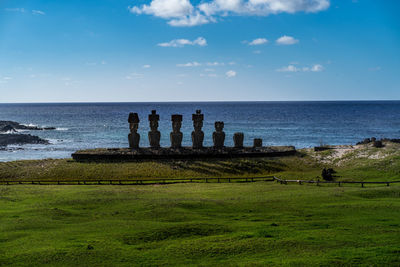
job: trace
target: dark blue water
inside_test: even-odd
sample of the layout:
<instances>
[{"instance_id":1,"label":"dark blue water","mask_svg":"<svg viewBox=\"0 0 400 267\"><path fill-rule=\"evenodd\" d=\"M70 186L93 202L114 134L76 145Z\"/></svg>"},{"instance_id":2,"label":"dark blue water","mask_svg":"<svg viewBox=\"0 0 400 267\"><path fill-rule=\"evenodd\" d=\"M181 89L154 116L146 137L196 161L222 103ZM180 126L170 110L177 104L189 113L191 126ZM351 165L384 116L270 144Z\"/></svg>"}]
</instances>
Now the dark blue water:
<instances>
[{"instance_id":1,"label":"dark blue water","mask_svg":"<svg viewBox=\"0 0 400 267\"><path fill-rule=\"evenodd\" d=\"M229 147L233 142L232 137L234 132L240 131L245 133L245 145L251 145L253 138L262 138L264 145L293 145L297 147L309 147L321 144L353 144L367 137L377 137L400 138L400 101L375 101L371 102L361 101L359 102L245 102L163 103L86 103L64 104L0 104L0 120L11 120L26 124L32 124L42 126L54 126L59 129L52 131L37 131L27 132L50 140L51 145L28 145L22 146L23 150L18 150L14 145L11 150L0 151L0 161L23 159L56 158L69 157L72 152L79 149L106 147L128 147L127 137L129 130L127 120L129 112L138 112L141 120L139 131L141 135L141 146L148 146L147 133L150 127L146 116L155 108L160 115L161 146L169 146L169 134L171 130L170 114L183 114L183 122L182 131L184 135L183 143L186 147L191 145L190 133L193 129L191 115L197 109L201 109L205 116L204 126L205 138L205 145L212 145L212 135L215 121L225 121L226 143Z\"/></svg>"}]
</instances>

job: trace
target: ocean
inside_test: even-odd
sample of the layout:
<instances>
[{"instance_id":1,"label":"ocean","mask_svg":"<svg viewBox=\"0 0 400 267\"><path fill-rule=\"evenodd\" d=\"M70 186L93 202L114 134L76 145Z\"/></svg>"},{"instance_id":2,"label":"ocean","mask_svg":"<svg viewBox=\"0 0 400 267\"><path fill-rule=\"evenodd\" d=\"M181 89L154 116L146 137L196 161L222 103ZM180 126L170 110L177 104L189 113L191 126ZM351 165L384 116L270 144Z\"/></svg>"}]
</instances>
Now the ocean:
<instances>
[{"instance_id":1,"label":"ocean","mask_svg":"<svg viewBox=\"0 0 400 267\"><path fill-rule=\"evenodd\" d=\"M51 145L34 145L10 146L5 150L0 150L0 161L8 161L25 159L68 158L75 150L104 147L128 147L128 139L129 127L127 119L130 112L138 112L140 119L139 132L141 136L140 145L144 147L148 146L147 133L149 129L148 114L155 108L160 115L159 130L161 134L161 146L170 146L169 135L171 128L171 114L183 114L182 130L184 146L191 146L190 134L193 129L191 115L197 109L201 109L205 119L203 130L205 134L204 145L212 146L212 134L215 120L225 122L226 146L233 146L233 133L238 132L243 132L245 136L244 145L251 146L254 138L263 138L263 145L293 145L298 148L311 147L323 144L337 145L342 144L353 144L367 137L388 138L400 138L400 101L336 101L322 102L318 101L302 102L209 102L145 103L56 103L34 104L0 104L0 120L10 120L29 125L37 125L41 127L57 127L55 131L24 131L30 134L39 136L50 141Z\"/></svg>"}]
</instances>

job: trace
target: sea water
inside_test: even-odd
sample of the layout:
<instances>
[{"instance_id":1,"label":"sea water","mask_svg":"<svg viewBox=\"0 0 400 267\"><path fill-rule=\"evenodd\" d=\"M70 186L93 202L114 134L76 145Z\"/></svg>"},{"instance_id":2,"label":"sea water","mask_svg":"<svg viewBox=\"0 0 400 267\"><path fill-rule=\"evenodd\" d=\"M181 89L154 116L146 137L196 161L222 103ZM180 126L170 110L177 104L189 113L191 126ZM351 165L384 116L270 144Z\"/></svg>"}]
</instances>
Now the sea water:
<instances>
[{"instance_id":1,"label":"sea water","mask_svg":"<svg viewBox=\"0 0 400 267\"><path fill-rule=\"evenodd\" d=\"M25 131L21 132L39 136L50 141L50 145L20 145L9 146L4 150L0 150L0 161L7 161L23 159L68 158L75 150L104 147L128 147L128 139L129 127L127 119L130 112L138 112L140 119L139 132L141 136L140 145L144 147L149 145L147 134L149 130L148 114L155 108L160 115L159 128L161 135L161 146L170 146L169 135L172 129L171 124L171 114L183 114L182 130L184 146L191 146L190 132L194 129L191 118L196 109L201 109L204 116L204 125L203 130L205 134L204 145L211 146L215 120L225 122L226 146L233 146L233 133L238 132L244 132L244 145L251 146L254 138L263 138L263 145L293 145L298 148L309 147L325 144L335 145L342 144L353 144L367 137L388 138L400 138L400 101L332 101L328 102L208 102L146 103L57 103L35 104L0 104L0 120L10 120L29 125L36 125L42 127L57 127L52 131Z\"/></svg>"}]
</instances>

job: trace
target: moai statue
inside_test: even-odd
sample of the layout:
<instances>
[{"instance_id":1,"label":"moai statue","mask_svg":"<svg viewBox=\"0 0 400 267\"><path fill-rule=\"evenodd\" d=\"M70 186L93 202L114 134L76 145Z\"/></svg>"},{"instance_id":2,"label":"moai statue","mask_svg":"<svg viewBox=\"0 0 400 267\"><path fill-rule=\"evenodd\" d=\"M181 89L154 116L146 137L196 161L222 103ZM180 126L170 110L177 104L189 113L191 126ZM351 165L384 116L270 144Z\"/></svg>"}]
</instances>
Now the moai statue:
<instances>
[{"instance_id":1,"label":"moai statue","mask_svg":"<svg viewBox=\"0 0 400 267\"><path fill-rule=\"evenodd\" d=\"M137 149L139 148L140 134L137 133L139 125L140 119L139 121L139 117L137 113L130 113L128 119L130 131L129 136L128 134L129 146L131 148Z\"/></svg>"},{"instance_id":2,"label":"moai statue","mask_svg":"<svg viewBox=\"0 0 400 267\"><path fill-rule=\"evenodd\" d=\"M160 138L161 134L158 130L159 123L158 125L159 117L159 116L160 115L156 114L156 110L152 110L148 117L149 123L150 121L150 129L152 129L148 132L148 136L151 149L152 148L159 148L160 146Z\"/></svg>"},{"instance_id":3,"label":"moai statue","mask_svg":"<svg viewBox=\"0 0 400 267\"><path fill-rule=\"evenodd\" d=\"M243 148L244 134L245 133L239 132L235 133L234 133L233 137L234 143L234 147L237 148Z\"/></svg>"},{"instance_id":4,"label":"moai statue","mask_svg":"<svg viewBox=\"0 0 400 267\"><path fill-rule=\"evenodd\" d=\"M224 122L220 121L216 121L218 122L215 122L215 132L213 132L213 138L214 148L218 148L219 149L224 147L225 135L225 134L223 131L224 126Z\"/></svg>"},{"instance_id":5,"label":"moai statue","mask_svg":"<svg viewBox=\"0 0 400 267\"><path fill-rule=\"evenodd\" d=\"M198 149L203 148L204 132L202 131L204 116L204 114L201 114L201 110L196 110L196 114L192 114L192 118L194 129L191 134L192 142L193 145L191 146L195 149Z\"/></svg>"},{"instance_id":6,"label":"moai statue","mask_svg":"<svg viewBox=\"0 0 400 267\"><path fill-rule=\"evenodd\" d=\"M254 141L253 146L254 148L258 148L262 147L262 139L260 138L255 138Z\"/></svg>"},{"instance_id":7,"label":"moai statue","mask_svg":"<svg viewBox=\"0 0 400 267\"><path fill-rule=\"evenodd\" d=\"M175 114L171 116L172 126L172 130L173 130L170 134L171 148L180 148L182 143L183 135L180 131L182 123L182 115Z\"/></svg>"}]
</instances>

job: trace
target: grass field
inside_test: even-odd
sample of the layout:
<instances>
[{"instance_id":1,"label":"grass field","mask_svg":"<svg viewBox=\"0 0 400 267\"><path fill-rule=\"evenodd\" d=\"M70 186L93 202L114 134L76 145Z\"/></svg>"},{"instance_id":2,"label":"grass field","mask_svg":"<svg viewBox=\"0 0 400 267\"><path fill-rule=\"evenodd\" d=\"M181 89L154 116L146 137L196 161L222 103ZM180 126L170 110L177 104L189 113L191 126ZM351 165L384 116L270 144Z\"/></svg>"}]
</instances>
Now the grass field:
<instances>
[{"instance_id":1,"label":"grass field","mask_svg":"<svg viewBox=\"0 0 400 267\"><path fill-rule=\"evenodd\" d=\"M282 185L270 182L215 184L190 184L135 186L0 186L0 264L6 266L28 265L91 266L172 265L348 265L362 264L372 266L397 266L400 261L400 187L345 187Z\"/></svg>"},{"instance_id":2,"label":"grass field","mask_svg":"<svg viewBox=\"0 0 400 267\"><path fill-rule=\"evenodd\" d=\"M75 186L39 185L0 185L0 266L106 266L158 265L243 266L325 266L329 265L348 266L360 265L375 266L400 266L400 185L368 185L362 189L360 185L340 187L325 185L283 185L273 182L257 182L253 183L211 183L160 185L136 185L130 186L108 185ZM344 153L337 151L314 152L303 149L297 156L282 158L273 158L197 161L180 161L113 163L79 163L67 159L60 160L21 161L0 163L0 179L43 180L56 178L61 180L76 179L150 178L155 177L244 177L273 174L283 178L317 179L323 167L332 167L339 172L336 180L387 181L400 180L400 151L398 146L386 146L385 149L362 148Z\"/></svg>"},{"instance_id":3,"label":"grass field","mask_svg":"<svg viewBox=\"0 0 400 267\"><path fill-rule=\"evenodd\" d=\"M110 179L141 179L164 178L213 177L245 177L269 175L273 175L286 179L302 179L307 180L320 179L321 171L324 167L333 168L337 171L337 180L378 181L389 181L400 180L400 144L387 144L385 148L379 149L368 147L360 147L340 155L340 150L334 151L313 152L309 149L300 150L297 155L288 157L276 158L223 159L197 160L180 161L174 160L103 163L99 162L82 163L67 159L54 159L6 162L0 162L0 180L60 180L65 181L75 179L87 180Z\"/></svg>"}]
</instances>

